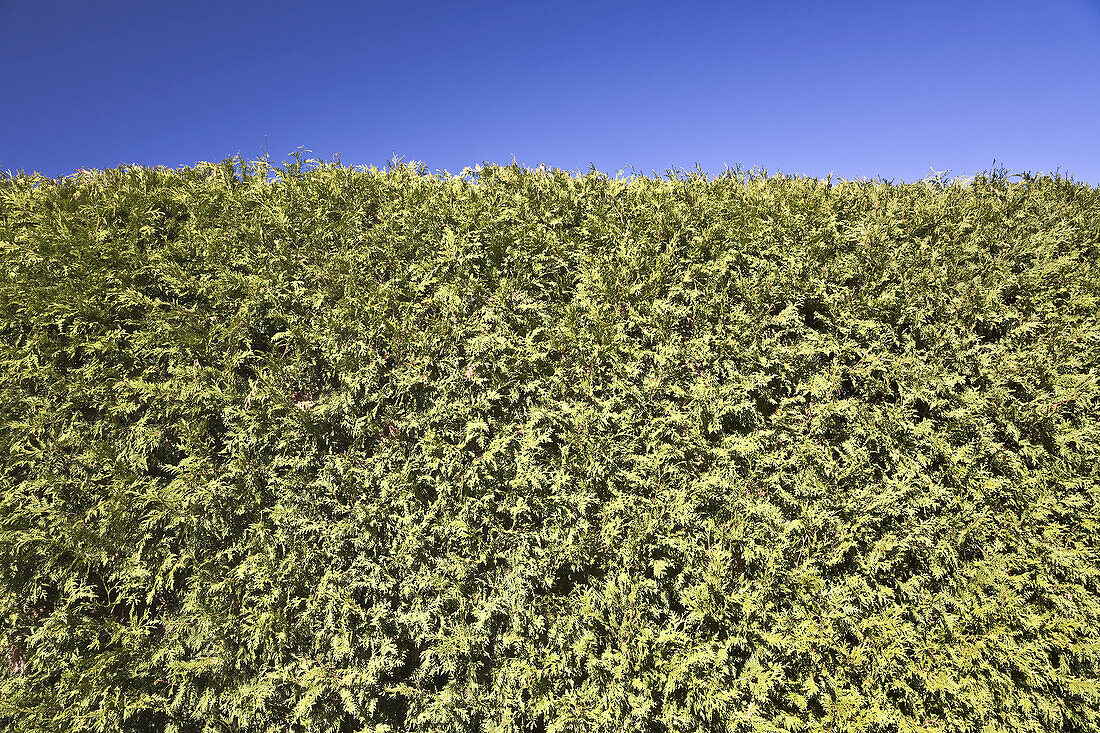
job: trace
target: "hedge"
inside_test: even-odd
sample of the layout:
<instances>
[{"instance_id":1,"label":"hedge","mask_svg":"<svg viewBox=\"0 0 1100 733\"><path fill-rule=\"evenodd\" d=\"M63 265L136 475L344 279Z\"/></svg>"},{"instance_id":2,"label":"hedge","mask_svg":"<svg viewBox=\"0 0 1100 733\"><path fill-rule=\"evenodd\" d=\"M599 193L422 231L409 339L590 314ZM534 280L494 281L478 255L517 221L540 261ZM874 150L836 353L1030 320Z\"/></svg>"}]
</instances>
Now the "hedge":
<instances>
[{"instance_id":1,"label":"hedge","mask_svg":"<svg viewBox=\"0 0 1100 733\"><path fill-rule=\"evenodd\" d=\"M21 732L504 731L1100 731L1100 189L1065 178L990 171L967 180L839 181L735 171L621 178L510 166L431 174L420 164L365 169L297 159L281 166L238 159L174 169L127 166L55 179L19 173L0 180L0 675L0 729Z\"/></svg>"}]
</instances>

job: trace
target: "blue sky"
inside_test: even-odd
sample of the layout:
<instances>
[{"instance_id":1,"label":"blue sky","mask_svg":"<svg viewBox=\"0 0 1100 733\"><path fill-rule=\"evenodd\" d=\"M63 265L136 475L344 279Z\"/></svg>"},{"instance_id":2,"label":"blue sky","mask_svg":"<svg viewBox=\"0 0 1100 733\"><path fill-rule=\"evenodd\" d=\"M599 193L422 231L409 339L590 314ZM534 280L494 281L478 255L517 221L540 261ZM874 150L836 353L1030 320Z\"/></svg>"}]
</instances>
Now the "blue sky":
<instances>
[{"instance_id":1,"label":"blue sky","mask_svg":"<svg viewBox=\"0 0 1100 733\"><path fill-rule=\"evenodd\" d=\"M338 153L345 164L384 166L394 154L451 173L484 162L550 165L575 170L658 172L697 165L712 173L738 166L809 175L919 180L935 170L965 175L1002 165L1013 171L1063 172L1083 181L1100 184L1100 0L857 2L542 1L512 0L309 2L0 1L0 169L65 175L79 168L135 163L174 166L238 155L278 159L300 146L327 160Z\"/></svg>"}]
</instances>

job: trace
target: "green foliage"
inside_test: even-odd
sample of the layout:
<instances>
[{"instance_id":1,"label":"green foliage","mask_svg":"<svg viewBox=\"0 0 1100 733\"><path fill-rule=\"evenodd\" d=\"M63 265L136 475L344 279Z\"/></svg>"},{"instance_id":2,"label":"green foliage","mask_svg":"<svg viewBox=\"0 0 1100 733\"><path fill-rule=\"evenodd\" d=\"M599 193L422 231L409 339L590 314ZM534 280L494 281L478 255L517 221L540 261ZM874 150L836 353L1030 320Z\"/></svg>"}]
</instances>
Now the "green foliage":
<instances>
[{"instance_id":1,"label":"green foliage","mask_svg":"<svg viewBox=\"0 0 1100 733\"><path fill-rule=\"evenodd\" d=\"M299 160L284 167L233 160L175 170L127 167L54 180L22 174L0 182L0 728L11 731L510 731L1100 731L1100 189L1059 178L985 174L968 181L834 182L750 173L631 178L496 166L437 176L413 166L363 170Z\"/></svg>"}]
</instances>

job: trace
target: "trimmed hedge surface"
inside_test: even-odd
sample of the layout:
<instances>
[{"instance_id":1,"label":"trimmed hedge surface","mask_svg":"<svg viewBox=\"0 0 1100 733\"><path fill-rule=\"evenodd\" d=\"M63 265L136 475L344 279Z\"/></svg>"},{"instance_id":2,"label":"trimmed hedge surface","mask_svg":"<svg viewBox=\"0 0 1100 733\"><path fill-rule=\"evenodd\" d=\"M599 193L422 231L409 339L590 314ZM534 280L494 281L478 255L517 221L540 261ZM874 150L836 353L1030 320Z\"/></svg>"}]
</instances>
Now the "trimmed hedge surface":
<instances>
[{"instance_id":1,"label":"trimmed hedge surface","mask_svg":"<svg viewBox=\"0 0 1100 733\"><path fill-rule=\"evenodd\" d=\"M1057 731L1100 731L1100 189L1061 178L984 174L969 181L843 182L741 173L619 179L511 166L433 176L417 165L365 170L299 160L278 169L240 159L173 170L127 167L54 180L22 174L0 183L0 726L9 731Z\"/></svg>"}]
</instances>

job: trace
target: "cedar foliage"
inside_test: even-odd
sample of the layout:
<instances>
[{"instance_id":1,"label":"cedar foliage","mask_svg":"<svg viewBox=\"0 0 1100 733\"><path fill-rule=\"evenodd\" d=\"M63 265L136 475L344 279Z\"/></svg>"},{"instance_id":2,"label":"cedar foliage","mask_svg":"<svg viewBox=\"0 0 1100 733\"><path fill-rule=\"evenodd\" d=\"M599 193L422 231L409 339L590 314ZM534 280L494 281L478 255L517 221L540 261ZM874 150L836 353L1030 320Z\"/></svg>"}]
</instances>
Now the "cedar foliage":
<instances>
[{"instance_id":1,"label":"cedar foliage","mask_svg":"<svg viewBox=\"0 0 1100 733\"><path fill-rule=\"evenodd\" d=\"M0 180L0 728L11 731L334 731L1100 731L1100 370L1100 189L1057 177L986 173L969 180L835 182L741 171L625 179L510 166L434 175L415 165L359 169L298 158L278 168L239 159L178 169L124 167L56 179L21 174Z\"/></svg>"}]
</instances>

